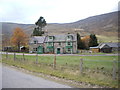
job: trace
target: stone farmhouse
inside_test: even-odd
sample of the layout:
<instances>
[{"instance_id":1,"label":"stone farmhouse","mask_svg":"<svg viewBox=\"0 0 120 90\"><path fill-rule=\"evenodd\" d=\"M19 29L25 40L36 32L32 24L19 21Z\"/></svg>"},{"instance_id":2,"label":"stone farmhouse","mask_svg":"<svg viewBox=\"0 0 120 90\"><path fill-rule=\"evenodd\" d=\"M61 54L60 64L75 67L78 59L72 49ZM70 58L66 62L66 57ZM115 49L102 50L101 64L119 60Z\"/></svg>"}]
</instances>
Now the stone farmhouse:
<instances>
[{"instance_id":1,"label":"stone farmhouse","mask_svg":"<svg viewBox=\"0 0 120 90\"><path fill-rule=\"evenodd\" d=\"M30 38L29 45L29 52L32 53L36 53L41 54L45 53L49 53L53 54L51 53L62 54L72 54L77 53L77 35L75 34L60 34L58 35L54 35L38 36L34 36Z\"/></svg>"}]
</instances>

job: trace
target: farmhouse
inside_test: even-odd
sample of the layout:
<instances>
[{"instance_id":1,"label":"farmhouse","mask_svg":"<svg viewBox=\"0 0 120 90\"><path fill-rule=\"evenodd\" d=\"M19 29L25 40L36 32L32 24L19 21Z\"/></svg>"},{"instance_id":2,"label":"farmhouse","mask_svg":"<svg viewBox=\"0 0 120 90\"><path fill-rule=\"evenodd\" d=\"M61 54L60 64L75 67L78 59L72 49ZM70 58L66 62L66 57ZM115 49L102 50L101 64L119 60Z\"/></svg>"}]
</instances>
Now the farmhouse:
<instances>
[{"instance_id":1,"label":"farmhouse","mask_svg":"<svg viewBox=\"0 0 120 90\"><path fill-rule=\"evenodd\" d=\"M90 50L93 52L97 52L110 53L115 51L119 51L120 50L119 46L120 48L120 44L118 43L100 43L98 46L94 47L90 47Z\"/></svg>"},{"instance_id":2,"label":"farmhouse","mask_svg":"<svg viewBox=\"0 0 120 90\"><path fill-rule=\"evenodd\" d=\"M75 34L60 34L58 35L54 35L38 36L34 36L30 38L29 45L29 52L32 53L39 53L37 54L49 53L64 54L68 53L69 54L77 53L77 35Z\"/></svg>"}]
</instances>

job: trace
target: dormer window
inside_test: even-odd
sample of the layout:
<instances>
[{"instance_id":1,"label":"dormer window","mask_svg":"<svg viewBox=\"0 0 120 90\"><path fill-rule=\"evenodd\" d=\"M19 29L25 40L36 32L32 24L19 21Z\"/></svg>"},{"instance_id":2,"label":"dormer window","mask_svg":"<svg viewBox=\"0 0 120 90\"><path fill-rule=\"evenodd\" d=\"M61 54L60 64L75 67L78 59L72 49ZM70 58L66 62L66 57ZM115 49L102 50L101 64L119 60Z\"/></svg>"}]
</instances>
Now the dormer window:
<instances>
[{"instance_id":1,"label":"dormer window","mask_svg":"<svg viewBox=\"0 0 120 90\"><path fill-rule=\"evenodd\" d=\"M70 34L68 37L67 35L67 40L72 40L73 38L72 34L71 36Z\"/></svg>"},{"instance_id":2,"label":"dormer window","mask_svg":"<svg viewBox=\"0 0 120 90\"><path fill-rule=\"evenodd\" d=\"M53 37L51 36L49 36L49 39L53 39Z\"/></svg>"},{"instance_id":3,"label":"dormer window","mask_svg":"<svg viewBox=\"0 0 120 90\"><path fill-rule=\"evenodd\" d=\"M36 40L34 40L34 44L37 44L39 42Z\"/></svg>"},{"instance_id":4,"label":"dormer window","mask_svg":"<svg viewBox=\"0 0 120 90\"><path fill-rule=\"evenodd\" d=\"M72 45L70 44L72 43L68 42L68 46Z\"/></svg>"},{"instance_id":5,"label":"dormer window","mask_svg":"<svg viewBox=\"0 0 120 90\"><path fill-rule=\"evenodd\" d=\"M50 36L48 37L49 41L53 41L54 40L54 36Z\"/></svg>"},{"instance_id":6,"label":"dormer window","mask_svg":"<svg viewBox=\"0 0 120 90\"><path fill-rule=\"evenodd\" d=\"M68 39L70 39L70 36L68 36Z\"/></svg>"}]
</instances>

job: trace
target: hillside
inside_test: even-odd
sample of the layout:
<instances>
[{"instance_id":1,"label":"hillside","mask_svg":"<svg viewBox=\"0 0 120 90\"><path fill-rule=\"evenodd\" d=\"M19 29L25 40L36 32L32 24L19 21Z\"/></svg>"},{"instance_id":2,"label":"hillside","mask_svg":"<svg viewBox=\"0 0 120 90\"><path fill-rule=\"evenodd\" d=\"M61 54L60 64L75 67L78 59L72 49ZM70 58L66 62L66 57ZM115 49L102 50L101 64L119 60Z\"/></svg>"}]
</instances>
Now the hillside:
<instances>
[{"instance_id":1,"label":"hillside","mask_svg":"<svg viewBox=\"0 0 120 90\"><path fill-rule=\"evenodd\" d=\"M49 30L55 32L53 31L66 32L74 32L76 28L77 29L83 29L78 32L82 33L86 34L85 35L90 33L94 33L98 35L110 36L113 35L111 36L116 36L118 31L118 13L116 12L112 12L114 13L110 13L96 16L91 17L81 20L80 20L76 22L64 24L58 24L50 25L46 28Z\"/></svg>"},{"instance_id":2,"label":"hillside","mask_svg":"<svg viewBox=\"0 0 120 90\"><path fill-rule=\"evenodd\" d=\"M117 39L118 27L118 12L114 12L110 13L94 16L81 20L71 23L66 23L62 24L56 23L48 23L46 27L45 26L45 30L46 28L49 34L53 34L68 33L68 32L71 33L75 32L75 30L79 30L78 31L82 36L87 35L91 33L93 33L97 34L97 36L101 38L102 37L107 37L109 36L114 37L114 40ZM19 27L25 30L25 32L29 34L29 36L32 32L35 26L34 24L23 24L11 23L7 23L3 22L2 25L2 33L3 35L7 35L10 36L15 28L18 27Z\"/></svg>"}]
</instances>

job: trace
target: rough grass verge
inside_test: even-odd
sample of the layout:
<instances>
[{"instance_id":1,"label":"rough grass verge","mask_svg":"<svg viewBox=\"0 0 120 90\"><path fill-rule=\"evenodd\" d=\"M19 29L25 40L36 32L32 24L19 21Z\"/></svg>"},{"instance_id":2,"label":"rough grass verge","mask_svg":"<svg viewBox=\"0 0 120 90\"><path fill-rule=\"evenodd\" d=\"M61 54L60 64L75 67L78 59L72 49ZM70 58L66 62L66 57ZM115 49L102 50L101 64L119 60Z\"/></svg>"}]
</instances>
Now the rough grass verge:
<instances>
[{"instance_id":1,"label":"rough grass verge","mask_svg":"<svg viewBox=\"0 0 120 90\"><path fill-rule=\"evenodd\" d=\"M106 87L118 88L118 81L116 80L112 80L111 76L107 75L107 76L103 74L105 73L97 72L93 71L94 68L94 64L93 66L93 70L92 68L90 68L88 73L88 71L84 71L81 75L78 68L74 72L74 68L72 71L71 67L76 68L76 66L78 67L75 62L72 62L68 63L69 68L64 67L64 63L59 61L56 63L59 63L56 69L53 69L52 65L46 62L47 61L43 62L41 61L37 64L36 65L34 60L35 56L31 56L32 60L29 60L23 61L21 58L21 56L17 56L21 59L14 61L12 58L10 59L6 59L4 55L1 62L18 67L23 68L30 71L34 72L47 74L53 76L66 79L71 80L73 80L79 82L83 82L90 83L92 85L98 85ZM48 57L42 56L39 57L43 60L44 58L44 60L49 59L53 59L53 57L51 56ZM62 57L57 57L58 60L67 59L68 59L68 58L64 56L65 57L60 56ZM86 65L92 64L91 63L91 61L86 61ZM74 58L75 61L77 62L76 60L77 56L73 57L72 56L72 60ZM89 58L93 59L93 58L94 57L86 57L86 59ZM10 56L8 57L13 57L14 56ZM94 59L96 58L98 59L96 56ZM50 63L54 60L48 62L50 62ZM107 61L109 59L108 57ZM69 58L71 58L70 56ZM107 65L106 63L105 65ZM101 59L102 61L102 58Z\"/></svg>"}]
</instances>

